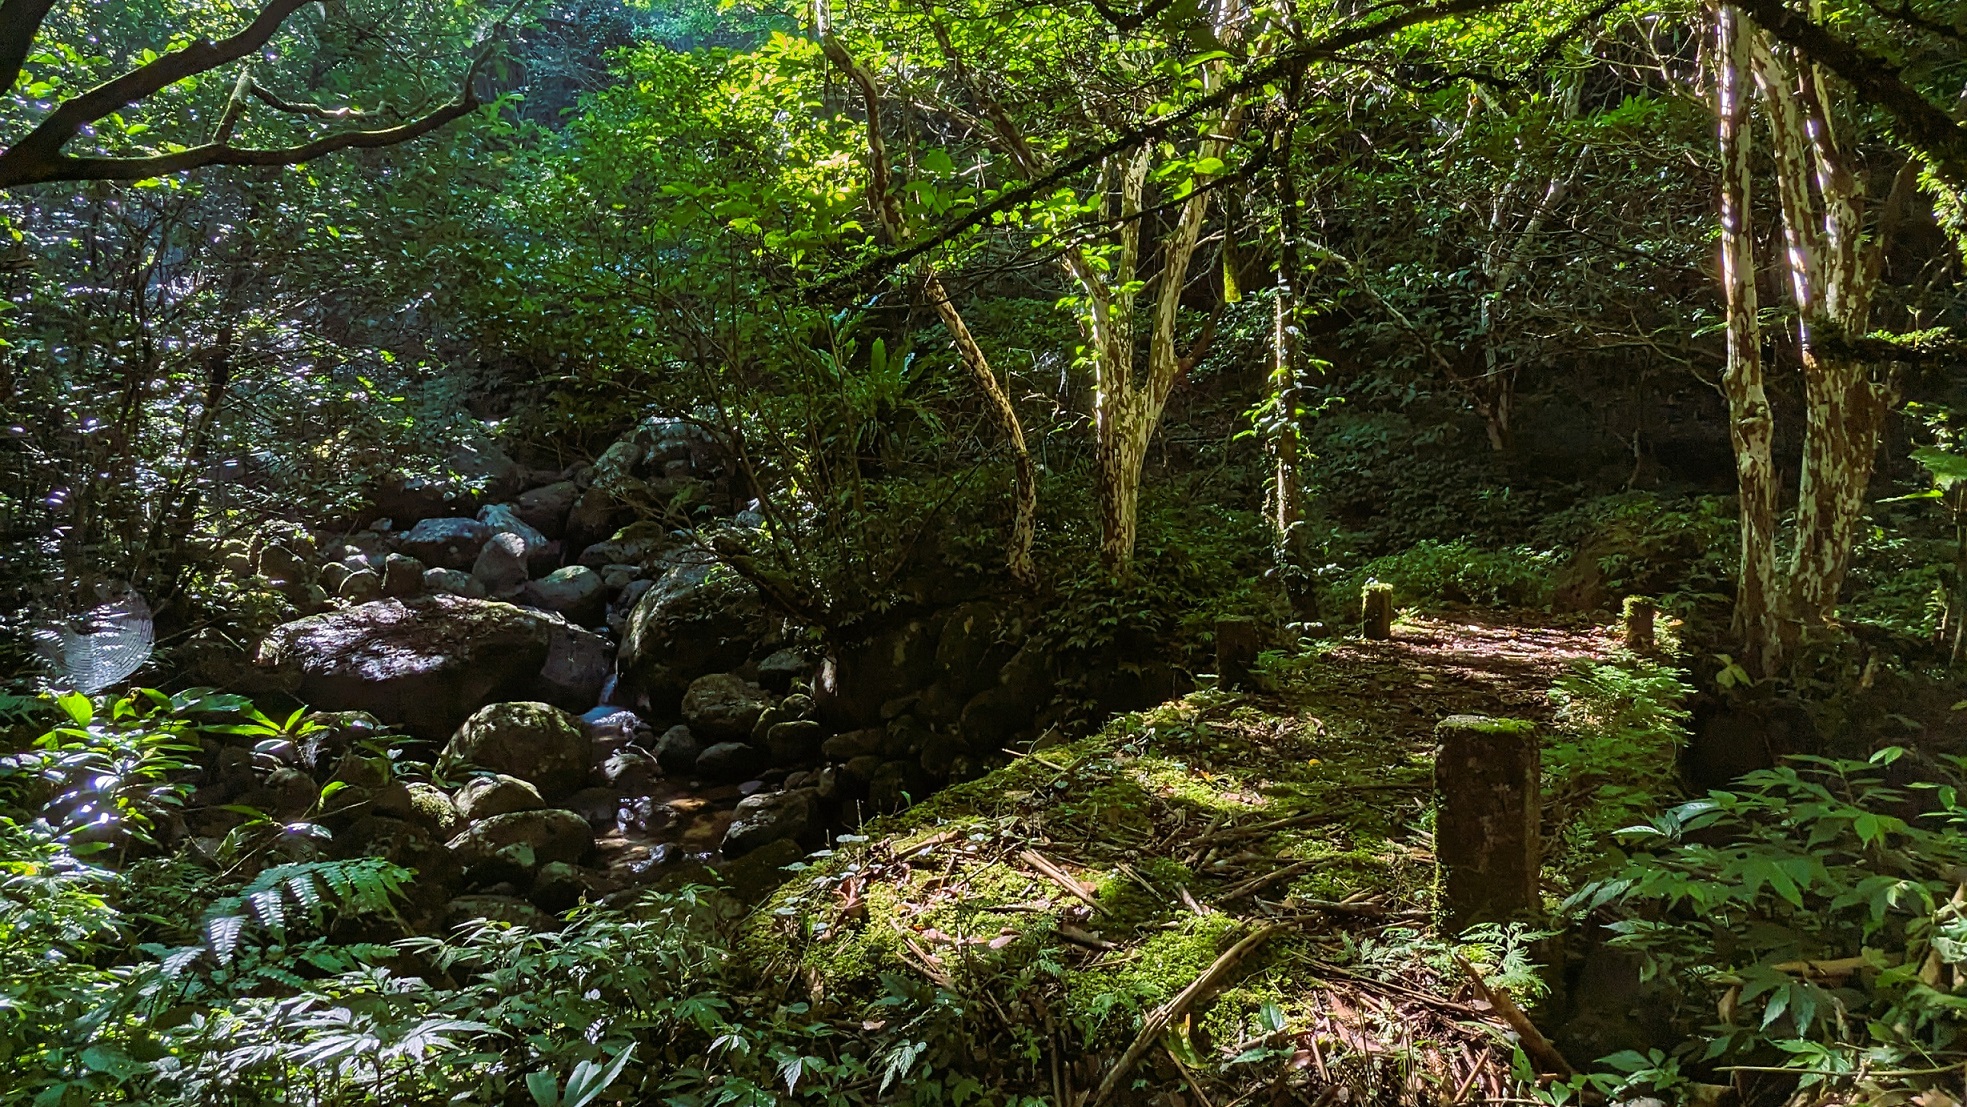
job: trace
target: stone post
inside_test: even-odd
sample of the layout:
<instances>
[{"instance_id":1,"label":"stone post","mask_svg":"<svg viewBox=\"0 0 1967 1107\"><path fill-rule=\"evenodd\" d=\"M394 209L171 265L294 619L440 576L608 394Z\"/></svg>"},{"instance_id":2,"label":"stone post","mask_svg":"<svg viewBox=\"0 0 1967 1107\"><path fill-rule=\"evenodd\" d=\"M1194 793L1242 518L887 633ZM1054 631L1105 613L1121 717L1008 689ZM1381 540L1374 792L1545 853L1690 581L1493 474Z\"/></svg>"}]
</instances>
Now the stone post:
<instances>
[{"instance_id":1,"label":"stone post","mask_svg":"<svg viewBox=\"0 0 1967 1107\"><path fill-rule=\"evenodd\" d=\"M1657 605L1652 599L1639 596L1629 596L1623 602L1623 629L1626 648L1638 653L1650 653L1655 649Z\"/></svg>"},{"instance_id":2,"label":"stone post","mask_svg":"<svg viewBox=\"0 0 1967 1107\"><path fill-rule=\"evenodd\" d=\"M1451 935L1475 923L1526 920L1540 916L1540 741L1533 722L1459 714L1442 720L1435 729L1438 743L1434 780L1436 805L1435 850L1438 864L1440 913Z\"/></svg>"},{"instance_id":3,"label":"stone post","mask_svg":"<svg viewBox=\"0 0 1967 1107\"><path fill-rule=\"evenodd\" d=\"M1226 689L1246 689L1254 687L1252 673L1259 651L1259 635L1256 620L1245 617L1220 618L1215 623L1216 657L1219 687Z\"/></svg>"},{"instance_id":4,"label":"stone post","mask_svg":"<svg viewBox=\"0 0 1967 1107\"><path fill-rule=\"evenodd\" d=\"M1369 581L1362 588L1361 608L1362 614L1362 628L1365 639L1386 640L1391 638L1394 613L1392 585L1383 582Z\"/></svg>"}]
</instances>

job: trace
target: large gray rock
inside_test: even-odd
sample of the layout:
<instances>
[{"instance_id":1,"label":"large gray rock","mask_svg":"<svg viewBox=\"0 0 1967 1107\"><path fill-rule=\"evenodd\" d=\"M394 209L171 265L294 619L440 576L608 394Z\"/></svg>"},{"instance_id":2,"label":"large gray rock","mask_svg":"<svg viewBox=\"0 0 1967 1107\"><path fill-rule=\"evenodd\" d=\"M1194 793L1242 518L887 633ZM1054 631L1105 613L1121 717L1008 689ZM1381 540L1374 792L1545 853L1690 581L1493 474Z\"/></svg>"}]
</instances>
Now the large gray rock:
<instances>
[{"instance_id":1,"label":"large gray rock","mask_svg":"<svg viewBox=\"0 0 1967 1107\"><path fill-rule=\"evenodd\" d=\"M549 539L545 534L524 520L511 504L493 504L480 509L476 518L491 527L497 532L514 534L523 540L529 558L546 549Z\"/></svg>"},{"instance_id":2,"label":"large gray rock","mask_svg":"<svg viewBox=\"0 0 1967 1107\"><path fill-rule=\"evenodd\" d=\"M690 684L681 704L682 715L693 731L710 739L742 739L750 737L761 715L770 705L770 697L763 689L734 674L720 673L700 677Z\"/></svg>"},{"instance_id":3,"label":"large gray rock","mask_svg":"<svg viewBox=\"0 0 1967 1107\"><path fill-rule=\"evenodd\" d=\"M418 522L399 540L403 551L428 565L457 569L470 569L486 542L495 532L493 528L473 518L429 518Z\"/></svg>"},{"instance_id":4,"label":"large gray rock","mask_svg":"<svg viewBox=\"0 0 1967 1107\"><path fill-rule=\"evenodd\" d=\"M440 741L449 736L468 715L490 701L524 694L532 687L547 656L550 634L548 620L513 605L437 594L407 601L385 600L312 616L277 627L262 643L257 660L283 688L317 709L332 711L366 711L417 736Z\"/></svg>"},{"instance_id":5,"label":"large gray rock","mask_svg":"<svg viewBox=\"0 0 1967 1107\"><path fill-rule=\"evenodd\" d=\"M451 799L458 816L467 823L503 814L544 808L544 801L537 788L529 782L509 775L495 773L471 777Z\"/></svg>"},{"instance_id":6,"label":"large gray rock","mask_svg":"<svg viewBox=\"0 0 1967 1107\"><path fill-rule=\"evenodd\" d=\"M513 505L518 517L550 539L562 537L569 513L580 498L581 491L574 481L559 481L521 494Z\"/></svg>"},{"instance_id":7,"label":"large gray rock","mask_svg":"<svg viewBox=\"0 0 1967 1107\"><path fill-rule=\"evenodd\" d=\"M509 533L500 533L489 536L472 565L471 576L488 595L503 599L513 597L521 591L529 580L529 571L524 541L520 536Z\"/></svg>"},{"instance_id":8,"label":"large gray rock","mask_svg":"<svg viewBox=\"0 0 1967 1107\"><path fill-rule=\"evenodd\" d=\"M590 568L577 565L558 569L542 579L530 582L521 591L522 602L562 614L578 622L594 622L599 616L606 601L606 589L600 575Z\"/></svg>"},{"instance_id":9,"label":"large gray rock","mask_svg":"<svg viewBox=\"0 0 1967 1107\"><path fill-rule=\"evenodd\" d=\"M741 800L722 843L722 850L727 857L741 856L769 843L785 839L796 839L805 834L818 820L818 804L812 790L801 789L792 791L754 794Z\"/></svg>"},{"instance_id":10,"label":"large gray rock","mask_svg":"<svg viewBox=\"0 0 1967 1107\"><path fill-rule=\"evenodd\" d=\"M540 673L536 693L539 699L570 711L585 711L600 701L602 689L614 671L614 647L607 638L556 615L550 618L550 636L547 656Z\"/></svg>"},{"instance_id":11,"label":"large gray rock","mask_svg":"<svg viewBox=\"0 0 1967 1107\"><path fill-rule=\"evenodd\" d=\"M821 724L812 720L797 720L776 723L766 732L766 746L773 764L786 766L806 764L818 756L823 735Z\"/></svg>"},{"instance_id":12,"label":"large gray rock","mask_svg":"<svg viewBox=\"0 0 1967 1107\"><path fill-rule=\"evenodd\" d=\"M742 665L754 645L768 630L764 609L754 589L726 567L699 560L674 566L637 602L627 619L618 662L623 691L646 699L652 716L674 715L691 681L701 676Z\"/></svg>"},{"instance_id":13,"label":"large gray rock","mask_svg":"<svg viewBox=\"0 0 1967 1107\"><path fill-rule=\"evenodd\" d=\"M458 729L444 749L439 766L449 773L471 766L517 777L533 784L549 800L568 795L579 788L588 774L589 746L586 730L577 717L543 702L520 701L490 704L471 716Z\"/></svg>"}]
</instances>

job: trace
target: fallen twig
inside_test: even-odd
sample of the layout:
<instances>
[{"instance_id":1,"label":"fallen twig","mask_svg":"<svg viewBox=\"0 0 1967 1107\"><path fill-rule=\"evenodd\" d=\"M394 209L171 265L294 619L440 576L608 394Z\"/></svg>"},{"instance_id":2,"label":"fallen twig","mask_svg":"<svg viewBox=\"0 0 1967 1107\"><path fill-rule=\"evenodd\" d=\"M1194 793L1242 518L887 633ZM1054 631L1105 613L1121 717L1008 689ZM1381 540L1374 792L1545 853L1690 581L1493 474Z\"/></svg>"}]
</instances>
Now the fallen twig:
<instances>
[{"instance_id":1,"label":"fallen twig","mask_svg":"<svg viewBox=\"0 0 1967 1107\"><path fill-rule=\"evenodd\" d=\"M1251 932L1218 957L1207 969L1172 999L1150 1015L1138 1036L1103 1079L1090 1102L1090 1107L1097 1107L1109 1097L1169 1026L1199 1000L1212 992L1243 958L1282 928L1277 926L1265 926Z\"/></svg>"},{"instance_id":2,"label":"fallen twig","mask_svg":"<svg viewBox=\"0 0 1967 1107\"><path fill-rule=\"evenodd\" d=\"M1553 1043L1549 1041L1512 999L1505 988L1490 986L1472 964L1458 954L1453 958L1471 980L1478 993L1518 1036L1526 1055L1541 1072L1554 1073L1563 1079L1573 1076L1576 1071Z\"/></svg>"},{"instance_id":3,"label":"fallen twig","mask_svg":"<svg viewBox=\"0 0 1967 1107\"><path fill-rule=\"evenodd\" d=\"M1057 865L1034 850L1026 849L1019 854L1020 858L1028 864L1097 911L1101 909L1100 903L1081 883Z\"/></svg>"},{"instance_id":4,"label":"fallen twig","mask_svg":"<svg viewBox=\"0 0 1967 1107\"><path fill-rule=\"evenodd\" d=\"M1313 867L1315 862L1308 860L1301 860L1246 880L1223 892L1220 898L1221 902L1227 903L1264 889L1278 882L1299 875Z\"/></svg>"}]
</instances>

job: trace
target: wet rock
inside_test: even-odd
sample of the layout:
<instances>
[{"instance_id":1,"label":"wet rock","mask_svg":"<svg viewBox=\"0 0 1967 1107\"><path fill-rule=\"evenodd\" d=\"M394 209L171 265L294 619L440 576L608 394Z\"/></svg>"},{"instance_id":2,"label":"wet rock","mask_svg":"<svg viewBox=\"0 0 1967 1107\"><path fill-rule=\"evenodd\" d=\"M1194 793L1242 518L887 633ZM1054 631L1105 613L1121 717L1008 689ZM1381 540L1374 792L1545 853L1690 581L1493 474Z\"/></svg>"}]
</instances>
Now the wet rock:
<instances>
[{"instance_id":1,"label":"wet rock","mask_svg":"<svg viewBox=\"0 0 1967 1107\"><path fill-rule=\"evenodd\" d=\"M490 536L482 546L472 566L471 577L487 594L501 599L510 598L520 593L530 579L523 538L513 534L501 532Z\"/></svg>"},{"instance_id":2,"label":"wet rock","mask_svg":"<svg viewBox=\"0 0 1967 1107\"><path fill-rule=\"evenodd\" d=\"M623 749L610 754L595 768L594 773L601 783L619 794L646 791L659 775L657 763L651 758L633 750Z\"/></svg>"},{"instance_id":3,"label":"wet rock","mask_svg":"<svg viewBox=\"0 0 1967 1107\"><path fill-rule=\"evenodd\" d=\"M617 595L630 583L643 578L644 572L639 565L609 564L598 568L605 588L610 595Z\"/></svg>"},{"instance_id":4,"label":"wet rock","mask_svg":"<svg viewBox=\"0 0 1967 1107\"><path fill-rule=\"evenodd\" d=\"M738 857L778 840L795 840L806 834L818 820L818 803L813 791L803 790L754 794L741 799L722 843L722 850L727 857Z\"/></svg>"},{"instance_id":5,"label":"wet rock","mask_svg":"<svg viewBox=\"0 0 1967 1107\"><path fill-rule=\"evenodd\" d=\"M426 567L414 558L405 555L392 553L385 558L382 579L383 594L392 598L407 599L420 595L424 588L423 575Z\"/></svg>"},{"instance_id":6,"label":"wet rock","mask_svg":"<svg viewBox=\"0 0 1967 1107\"><path fill-rule=\"evenodd\" d=\"M781 765L801 765L815 760L820 751L822 732L821 723L811 720L781 722L772 726L766 733L766 748L773 763Z\"/></svg>"},{"instance_id":7,"label":"wet rock","mask_svg":"<svg viewBox=\"0 0 1967 1107\"><path fill-rule=\"evenodd\" d=\"M693 731L710 739L741 739L750 737L760 716L770 706L770 699L763 689L733 674L723 673L700 677L690 684L681 704L682 715Z\"/></svg>"},{"instance_id":8,"label":"wet rock","mask_svg":"<svg viewBox=\"0 0 1967 1107\"><path fill-rule=\"evenodd\" d=\"M757 666L758 681L763 687L780 694L788 692L795 681L808 681L816 667L815 662L803 651L795 649L781 649L761 660Z\"/></svg>"},{"instance_id":9,"label":"wet rock","mask_svg":"<svg viewBox=\"0 0 1967 1107\"><path fill-rule=\"evenodd\" d=\"M701 561L675 566L637 602L627 618L618 663L624 693L644 697L655 715L674 714L691 682L700 676L730 669L742 663L768 627L763 608L754 590L728 569Z\"/></svg>"},{"instance_id":10,"label":"wet rock","mask_svg":"<svg viewBox=\"0 0 1967 1107\"><path fill-rule=\"evenodd\" d=\"M474 714L461 725L443 751L439 766L451 773L469 765L515 776L536 786L542 796L550 800L579 789L587 774L589 745L585 729L576 716L543 702L523 701L490 704Z\"/></svg>"},{"instance_id":11,"label":"wet rock","mask_svg":"<svg viewBox=\"0 0 1967 1107\"><path fill-rule=\"evenodd\" d=\"M598 620L606 600L606 589L599 574L585 566L576 565L557 569L542 579L525 584L520 594L521 602L565 615L576 622L591 623Z\"/></svg>"},{"instance_id":12,"label":"wet rock","mask_svg":"<svg viewBox=\"0 0 1967 1107\"><path fill-rule=\"evenodd\" d=\"M721 742L705 748L696 760L694 772L706 780L714 782L735 782L745 779L763 767L765 759L761 751L743 742Z\"/></svg>"},{"instance_id":13,"label":"wet rock","mask_svg":"<svg viewBox=\"0 0 1967 1107\"><path fill-rule=\"evenodd\" d=\"M520 811L543 809L545 803L536 787L528 781L504 774L487 774L473 777L462 786L451 801L457 817L467 822Z\"/></svg>"},{"instance_id":14,"label":"wet rock","mask_svg":"<svg viewBox=\"0 0 1967 1107\"><path fill-rule=\"evenodd\" d=\"M551 632L547 620L512 605L438 594L408 601L384 600L301 619L275 629L262 644L256 661L297 698L324 709L364 711L421 737L442 741L474 710L495 699L524 694L532 686L546 657Z\"/></svg>"},{"instance_id":15,"label":"wet rock","mask_svg":"<svg viewBox=\"0 0 1967 1107\"><path fill-rule=\"evenodd\" d=\"M486 599L488 594L483 584L467 573L459 570L439 568L426 569L423 575L423 590L429 594L451 595L477 599Z\"/></svg>"},{"instance_id":16,"label":"wet rock","mask_svg":"<svg viewBox=\"0 0 1967 1107\"><path fill-rule=\"evenodd\" d=\"M365 569L348 574L336 590L337 597L346 603L353 605L365 604L381 598L383 590L383 581L381 575L373 570Z\"/></svg>"},{"instance_id":17,"label":"wet rock","mask_svg":"<svg viewBox=\"0 0 1967 1107\"><path fill-rule=\"evenodd\" d=\"M668 729L657 741L654 751L654 756L665 774L673 777L686 775L694 771L703 746L688 726L679 724Z\"/></svg>"},{"instance_id":18,"label":"wet rock","mask_svg":"<svg viewBox=\"0 0 1967 1107\"><path fill-rule=\"evenodd\" d=\"M581 492L575 481L559 481L522 493L515 502L514 509L519 518L550 539L562 538L569 513L580 498Z\"/></svg>"},{"instance_id":19,"label":"wet rock","mask_svg":"<svg viewBox=\"0 0 1967 1107\"><path fill-rule=\"evenodd\" d=\"M644 578L629 581L620 590L616 598L617 607L624 611L632 610L641 599L655 585L655 581Z\"/></svg>"},{"instance_id":20,"label":"wet rock","mask_svg":"<svg viewBox=\"0 0 1967 1107\"><path fill-rule=\"evenodd\" d=\"M400 540L403 551L428 565L463 570L471 567L494 532L492 527L471 518L438 518L421 520Z\"/></svg>"}]
</instances>

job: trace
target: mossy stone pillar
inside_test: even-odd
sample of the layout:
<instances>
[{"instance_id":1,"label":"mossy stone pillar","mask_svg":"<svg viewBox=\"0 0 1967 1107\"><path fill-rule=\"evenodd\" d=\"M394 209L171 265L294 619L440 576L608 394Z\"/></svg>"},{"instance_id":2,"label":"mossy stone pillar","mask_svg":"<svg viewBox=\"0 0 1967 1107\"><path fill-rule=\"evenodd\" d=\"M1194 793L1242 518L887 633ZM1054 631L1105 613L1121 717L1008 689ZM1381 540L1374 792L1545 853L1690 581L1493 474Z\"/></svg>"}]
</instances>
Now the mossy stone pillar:
<instances>
[{"instance_id":1,"label":"mossy stone pillar","mask_svg":"<svg viewBox=\"0 0 1967 1107\"><path fill-rule=\"evenodd\" d=\"M1654 599L1638 596L1629 596L1623 602L1623 634L1626 647L1636 653L1652 653L1656 644L1656 621L1658 606Z\"/></svg>"},{"instance_id":2,"label":"mossy stone pillar","mask_svg":"<svg viewBox=\"0 0 1967 1107\"><path fill-rule=\"evenodd\" d=\"M1440 912L1450 934L1477 923L1530 919L1540 915L1540 742L1534 723L1524 720L1458 714L1442 720L1435 729L1438 742L1434 780L1436 804L1435 851L1438 863Z\"/></svg>"},{"instance_id":3,"label":"mossy stone pillar","mask_svg":"<svg viewBox=\"0 0 1967 1107\"><path fill-rule=\"evenodd\" d=\"M1386 640L1391 638L1394 613L1392 585L1383 582L1369 581L1362 588L1361 608L1362 614L1362 629L1365 639Z\"/></svg>"},{"instance_id":4,"label":"mossy stone pillar","mask_svg":"<svg viewBox=\"0 0 1967 1107\"><path fill-rule=\"evenodd\" d=\"M1256 620L1245 617L1230 617L1217 620L1215 624L1216 656L1219 686L1226 689L1245 689L1253 687L1252 672L1258 656L1260 640Z\"/></svg>"}]
</instances>

